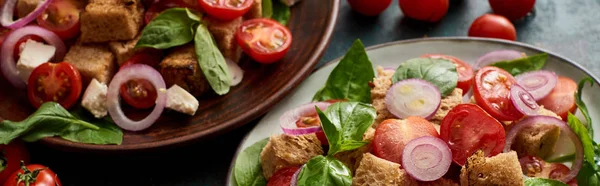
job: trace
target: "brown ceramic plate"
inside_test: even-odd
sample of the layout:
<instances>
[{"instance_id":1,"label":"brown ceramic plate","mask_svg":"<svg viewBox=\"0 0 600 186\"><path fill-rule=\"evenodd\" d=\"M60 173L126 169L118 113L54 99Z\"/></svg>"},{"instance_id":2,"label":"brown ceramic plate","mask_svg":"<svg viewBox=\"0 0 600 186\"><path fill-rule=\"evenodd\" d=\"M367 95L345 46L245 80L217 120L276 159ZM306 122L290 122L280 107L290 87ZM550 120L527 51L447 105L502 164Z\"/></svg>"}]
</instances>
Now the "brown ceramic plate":
<instances>
[{"instance_id":1,"label":"brown ceramic plate","mask_svg":"<svg viewBox=\"0 0 600 186\"><path fill-rule=\"evenodd\" d=\"M269 65L261 65L251 61L246 57L239 63L245 72L242 83L232 88L230 92L224 96L210 95L199 97L200 105L196 115L192 117L177 113L166 111L160 119L149 129L139 132L130 132L124 131L124 137L122 145L96 145L76 143L57 138L46 138L41 141L46 144L64 149L73 150L112 151L125 151L146 150L191 142L206 137L220 134L245 124L265 113L293 89L310 74L324 52L329 42L337 17L339 6L339 0L304 0L291 7L291 16L288 26L293 35L293 43L288 53L281 62ZM35 111L27 99L25 91L15 90L4 78L0 78L0 107L0 118L16 121L21 121Z\"/></svg>"}]
</instances>

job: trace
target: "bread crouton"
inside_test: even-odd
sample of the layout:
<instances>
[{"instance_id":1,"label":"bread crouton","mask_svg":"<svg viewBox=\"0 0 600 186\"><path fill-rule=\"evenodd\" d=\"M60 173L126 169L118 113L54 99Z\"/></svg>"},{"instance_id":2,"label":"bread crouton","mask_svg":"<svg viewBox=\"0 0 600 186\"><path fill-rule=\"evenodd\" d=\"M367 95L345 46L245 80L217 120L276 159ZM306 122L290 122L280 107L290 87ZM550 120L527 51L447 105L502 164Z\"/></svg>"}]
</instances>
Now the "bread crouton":
<instances>
[{"instance_id":1,"label":"bread crouton","mask_svg":"<svg viewBox=\"0 0 600 186\"><path fill-rule=\"evenodd\" d=\"M134 39L138 35L143 20L144 10L140 0L90 0L90 3L86 6L85 10L81 15L80 21L81 27L81 40L86 43L95 42L121 41Z\"/></svg>"},{"instance_id":2,"label":"bread crouton","mask_svg":"<svg viewBox=\"0 0 600 186\"><path fill-rule=\"evenodd\" d=\"M535 124L532 126L526 127L520 131L515 140L511 148L516 151L519 157L530 155L539 157L543 159L550 155L554 150L555 145L560 135L560 128L553 125Z\"/></svg>"},{"instance_id":3,"label":"bread crouton","mask_svg":"<svg viewBox=\"0 0 600 186\"><path fill-rule=\"evenodd\" d=\"M116 60L119 66L121 65L129 59L135 53L136 49L134 49L135 46L141 37L141 33L133 39L128 41L113 41L108 43L108 45L111 51L115 54L116 58Z\"/></svg>"},{"instance_id":4,"label":"bread crouton","mask_svg":"<svg viewBox=\"0 0 600 186\"><path fill-rule=\"evenodd\" d=\"M403 186L414 186L418 185L416 180L409 176L404 170L400 169L400 164L399 164L379 158L369 153L365 153L357 168L356 173L353 178L352 185L355 186L390 186L394 185Z\"/></svg>"},{"instance_id":5,"label":"bread crouton","mask_svg":"<svg viewBox=\"0 0 600 186\"><path fill-rule=\"evenodd\" d=\"M554 112L543 107L545 106L541 105L540 106L540 107L537 112L539 115L555 117L556 118L562 120L562 118Z\"/></svg>"},{"instance_id":6,"label":"bread crouton","mask_svg":"<svg viewBox=\"0 0 600 186\"><path fill-rule=\"evenodd\" d=\"M451 110L457 105L461 104L463 100L463 95L462 97L463 92L462 89L456 88L455 88L450 95L446 96L441 99L441 103L439 108L435 114L430 120L434 123L439 124L448 113Z\"/></svg>"},{"instance_id":7,"label":"bread crouton","mask_svg":"<svg viewBox=\"0 0 600 186\"><path fill-rule=\"evenodd\" d=\"M20 18L24 17L31 13L34 9L35 10L39 3L43 1L41 0L18 0L17 3L16 7L17 15ZM3 2L0 6L0 7L5 4Z\"/></svg>"},{"instance_id":8,"label":"bread crouton","mask_svg":"<svg viewBox=\"0 0 600 186\"><path fill-rule=\"evenodd\" d=\"M105 44L85 44L77 43L71 47L64 58L64 61L68 62L78 69L82 77L82 81L85 86L93 79L97 79L101 83L108 85L112 77L117 70L117 66L114 61L115 58L113 53L110 52L108 48Z\"/></svg>"},{"instance_id":9,"label":"bread crouton","mask_svg":"<svg viewBox=\"0 0 600 186\"><path fill-rule=\"evenodd\" d=\"M278 170L285 167L294 166L300 166L304 164L309 160L316 156L321 155L324 153L320 142L315 134L309 134L297 136L292 136L284 134L275 136L271 136L269 141L261 153L261 163L264 175L267 180Z\"/></svg>"},{"instance_id":10,"label":"bread crouton","mask_svg":"<svg viewBox=\"0 0 600 186\"><path fill-rule=\"evenodd\" d=\"M195 49L193 44L188 44L182 46L176 47L170 50L166 57L162 61L159 65L159 71L163 77L167 86L170 87L176 84L195 96L199 96L211 90L210 84L206 79L198 63L196 54L195 53Z\"/></svg>"},{"instance_id":11,"label":"bread crouton","mask_svg":"<svg viewBox=\"0 0 600 186\"><path fill-rule=\"evenodd\" d=\"M502 153L492 157L486 158L483 151L479 150L467 159L466 164L461 168L460 181L461 186L483 185L512 186L524 185L524 180L522 170L516 152L512 151L507 153Z\"/></svg>"},{"instance_id":12,"label":"bread crouton","mask_svg":"<svg viewBox=\"0 0 600 186\"><path fill-rule=\"evenodd\" d=\"M439 179L434 181L428 182L419 182L419 186L459 186L459 184L450 179L442 178Z\"/></svg>"},{"instance_id":13,"label":"bread crouton","mask_svg":"<svg viewBox=\"0 0 600 186\"><path fill-rule=\"evenodd\" d=\"M385 70L383 67L379 66L376 69L377 73L377 77L373 81L373 85L371 91L372 106L376 109L377 115L375 121L371 127L375 128L383 121L387 119L395 118L388 110L385 104L385 97L389 88L391 87L392 83L392 77L395 71L389 70Z\"/></svg>"},{"instance_id":14,"label":"bread crouton","mask_svg":"<svg viewBox=\"0 0 600 186\"><path fill-rule=\"evenodd\" d=\"M349 168L350 168L353 173L355 172L359 165L358 162L360 162L364 153L371 152L372 148L372 145L373 144L369 143L357 149L349 151L340 152L334 155L335 158L339 160L343 163ZM364 133L363 137L363 141L372 141L373 137L374 137L375 129L373 128L368 128L366 132Z\"/></svg>"},{"instance_id":15,"label":"bread crouton","mask_svg":"<svg viewBox=\"0 0 600 186\"><path fill-rule=\"evenodd\" d=\"M250 9L244 16L245 20L246 19L263 18L262 11L262 0L254 0L253 4L252 4Z\"/></svg>"},{"instance_id":16,"label":"bread crouton","mask_svg":"<svg viewBox=\"0 0 600 186\"><path fill-rule=\"evenodd\" d=\"M237 63L240 60L242 52L240 47L237 44L235 37L235 33L238 27L242 24L243 20L242 17L237 18L233 20L225 22L214 19L205 16L205 20L208 24L207 28L213 36L216 42L219 49L225 58L230 59Z\"/></svg>"}]
</instances>

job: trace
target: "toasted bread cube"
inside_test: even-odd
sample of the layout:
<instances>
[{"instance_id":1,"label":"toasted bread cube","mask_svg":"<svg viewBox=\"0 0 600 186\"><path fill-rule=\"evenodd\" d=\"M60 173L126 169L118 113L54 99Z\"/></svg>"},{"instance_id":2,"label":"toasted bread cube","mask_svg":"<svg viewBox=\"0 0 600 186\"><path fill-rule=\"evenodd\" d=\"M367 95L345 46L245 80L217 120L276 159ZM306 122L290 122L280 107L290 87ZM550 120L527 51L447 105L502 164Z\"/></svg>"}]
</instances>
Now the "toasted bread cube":
<instances>
[{"instance_id":1,"label":"toasted bread cube","mask_svg":"<svg viewBox=\"0 0 600 186\"><path fill-rule=\"evenodd\" d=\"M388 110L385 104L385 97L389 88L392 86L392 77L395 71L387 70L386 71L383 67L379 66L376 69L377 73L377 77L374 78L371 90L371 95L373 107L376 109L377 115L375 121L371 127L375 128L383 121L387 119L395 118Z\"/></svg>"},{"instance_id":2,"label":"toasted bread cube","mask_svg":"<svg viewBox=\"0 0 600 186\"><path fill-rule=\"evenodd\" d=\"M405 172L404 170L400 169L400 164L399 164L379 158L375 156L370 153L365 153L359 164L358 168L353 178L352 185L355 186L390 186L394 185L403 186L414 186L418 185L416 181Z\"/></svg>"},{"instance_id":3,"label":"toasted bread cube","mask_svg":"<svg viewBox=\"0 0 600 186\"><path fill-rule=\"evenodd\" d=\"M516 151L519 157L530 155L531 156L536 156L541 158L545 158L549 155L551 155L554 150L555 145L559 138L560 134L560 128L556 126L552 125L538 124L534 124L533 126L527 127L521 130L511 148Z\"/></svg>"},{"instance_id":4,"label":"toasted bread cube","mask_svg":"<svg viewBox=\"0 0 600 186\"><path fill-rule=\"evenodd\" d=\"M86 85L93 79L97 79L101 83L108 85L112 77L116 71L117 67L114 61L115 57L109 50L105 44L85 44L77 43L76 45L72 46L65 56L64 61L68 62L78 69L82 77L83 84Z\"/></svg>"},{"instance_id":5,"label":"toasted bread cube","mask_svg":"<svg viewBox=\"0 0 600 186\"><path fill-rule=\"evenodd\" d=\"M137 0L91 0L81 15L81 41L86 43L95 42L121 41L134 39L137 36L141 26L144 12L141 2Z\"/></svg>"},{"instance_id":6,"label":"toasted bread cube","mask_svg":"<svg viewBox=\"0 0 600 186\"><path fill-rule=\"evenodd\" d=\"M224 22L207 17L206 16L205 20L208 24L207 28L213 36L216 42L219 49L225 58L231 59L235 62L239 61L241 57L241 48L237 44L237 42L235 38L235 34L237 29L242 23L242 17L237 18L231 21Z\"/></svg>"},{"instance_id":7,"label":"toasted bread cube","mask_svg":"<svg viewBox=\"0 0 600 186\"><path fill-rule=\"evenodd\" d=\"M440 121L435 123L440 123L443 119L448 113L451 110L456 106L462 103L463 99L462 93L463 95L463 93L462 89L456 88L455 88L450 95L446 96L441 99L441 103L439 108L438 110L432 118L431 120L434 121Z\"/></svg>"},{"instance_id":8,"label":"toasted bread cube","mask_svg":"<svg viewBox=\"0 0 600 186\"><path fill-rule=\"evenodd\" d=\"M125 62L131 57L132 57L136 50L134 48L141 37L141 34L140 34L133 39L128 41L113 41L108 43L108 45L111 51L115 54L117 61L118 65L120 66Z\"/></svg>"},{"instance_id":9,"label":"toasted bread cube","mask_svg":"<svg viewBox=\"0 0 600 186\"><path fill-rule=\"evenodd\" d=\"M361 160L364 154L368 152L371 152L372 148L371 142L357 149L349 151L346 151L340 152L334 155L335 158L339 160L347 166L354 173L357 168L358 168L359 164L358 164ZM375 129L370 127L367 130L363 135L363 141L372 141L373 137L374 137Z\"/></svg>"},{"instance_id":10,"label":"toasted bread cube","mask_svg":"<svg viewBox=\"0 0 600 186\"><path fill-rule=\"evenodd\" d=\"M490 158L485 157L483 151L479 150L467 159L466 164L461 168L460 181L461 186L484 185L513 186L524 185L524 180L522 170L516 152L513 151L499 154Z\"/></svg>"},{"instance_id":11,"label":"toasted bread cube","mask_svg":"<svg viewBox=\"0 0 600 186\"><path fill-rule=\"evenodd\" d=\"M459 186L459 184L450 179L442 178L439 179L434 181L428 182L419 182L419 186Z\"/></svg>"},{"instance_id":12,"label":"toasted bread cube","mask_svg":"<svg viewBox=\"0 0 600 186\"><path fill-rule=\"evenodd\" d=\"M253 4L252 4L250 9L244 16L245 20L246 19L263 18L262 11L262 0L254 0Z\"/></svg>"},{"instance_id":13,"label":"toasted bread cube","mask_svg":"<svg viewBox=\"0 0 600 186\"><path fill-rule=\"evenodd\" d=\"M159 71L163 77L167 86L169 87L175 85L179 86L195 96L199 96L211 90L210 84L206 79L198 63L193 43L178 47L171 50L159 65Z\"/></svg>"},{"instance_id":14,"label":"toasted bread cube","mask_svg":"<svg viewBox=\"0 0 600 186\"><path fill-rule=\"evenodd\" d=\"M271 136L269 141L261 153L261 162L264 176L267 180L278 170L285 167L294 166L300 166L304 164L314 157L324 153L320 142L315 134L310 134L295 136L283 134L275 136Z\"/></svg>"},{"instance_id":15,"label":"toasted bread cube","mask_svg":"<svg viewBox=\"0 0 600 186\"><path fill-rule=\"evenodd\" d=\"M17 15L20 18L24 17L31 13L34 9L35 10L39 3L43 1L41 0L18 0L17 3L16 7ZM0 4L0 8L2 4Z\"/></svg>"}]
</instances>

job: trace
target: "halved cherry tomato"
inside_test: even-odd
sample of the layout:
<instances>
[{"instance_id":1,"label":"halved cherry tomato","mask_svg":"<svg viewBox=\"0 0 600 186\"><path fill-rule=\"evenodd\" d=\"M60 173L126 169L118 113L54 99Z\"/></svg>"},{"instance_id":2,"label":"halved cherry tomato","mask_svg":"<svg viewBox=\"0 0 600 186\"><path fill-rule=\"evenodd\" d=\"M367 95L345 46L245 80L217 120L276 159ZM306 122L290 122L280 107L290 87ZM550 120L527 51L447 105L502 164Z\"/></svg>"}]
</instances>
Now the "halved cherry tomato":
<instances>
[{"instance_id":1,"label":"halved cherry tomato","mask_svg":"<svg viewBox=\"0 0 600 186\"><path fill-rule=\"evenodd\" d=\"M316 126L320 126L321 124L320 118L319 118L317 114L313 114L315 115L306 116L302 116L296 122L296 126L299 128L303 128ZM322 145L328 145L328 142L324 132L322 131L320 131L316 133L317 138L318 138Z\"/></svg>"},{"instance_id":2,"label":"halved cherry tomato","mask_svg":"<svg viewBox=\"0 0 600 186\"><path fill-rule=\"evenodd\" d=\"M253 19L243 22L236 32L236 39L238 44L243 50L247 54L256 61L265 64L272 63L278 61L285 56L291 45L292 41L292 34L286 27L275 21L270 19L258 18L260 19Z\"/></svg>"},{"instance_id":3,"label":"halved cherry tomato","mask_svg":"<svg viewBox=\"0 0 600 186\"><path fill-rule=\"evenodd\" d=\"M5 183L4 186L30 186L28 185L35 186L60 186L62 185L56 173L55 174L52 170L45 166L37 164L29 165L26 166L22 164L21 170L14 172ZM28 178L33 176L33 179Z\"/></svg>"},{"instance_id":4,"label":"halved cherry tomato","mask_svg":"<svg viewBox=\"0 0 600 186\"><path fill-rule=\"evenodd\" d=\"M45 63L34 69L28 80L28 96L31 103L35 108L39 108L43 103L52 101L58 103L62 106L67 109L74 105L79 98L82 90L82 85L81 76L78 70L70 64L66 62L62 62L60 63Z\"/></svg>"},{"instance_id":5,"label":"halved cherry tomato","mask_svg":"<svg viewBox=\"0 0 600 186\"><path fill-rule=\"evenodd\" d=\"M467 63L453 56L440 54L426 54L420 57L424 57L438 59L445 59L450 61L454 63L457 67L457 71L459 76L458 79L457 88L459 88L463 90L463 95L465 95L470 89L473 83L474 73L474 72L471 66Z\"/></svg>"},{"instance_id":6,"label":"halved cherry tomato","mask_svg":"<svg viewBox=\"0 0 600 186\"><path fill-rule=\"evenodd\" d=\"M20 56L21 51L21 47L20 46L24 44L27 40L31 40L43 43L44 41L45 43L44 39L39 36L35 35L27 35L19 39L15 45L14 51L14 55L13 53L15 59L18 59Z\"/></svg>"},{"instance_id":7,"label":"halved cherry tomato","mask_svg":"<svg viewBox=\"0 0 600 186\"><path fill-rule=\"evenodd\" d=\"M467 158L478 150L483 150L486 156L489 157L499 154L503 150L505 143L505 131L501 123L488 114L478 106L474 104L460 104L451 110L443 119L440 128L440 138L447 143L452 152L453 160L455 163L461 166L465 164Z\"/></svg>"},{"instance_id":8,"label":"halved cherry tomato","mask_svg":"<svg viewBox=\"0 0 600 186\"><path fill-rule=\"evenodd\" d=\"M282 168L275 172L273 175L269 180L267 184L267 186L290 186L291 182L291 180L295 172L298 171L299 167L284 167L286 168Z\"/></svg>"},{"instance_id":9,"label":"halved cherry tomato","mask_svg":"<svg viewBox=\"0 0 600 186\"><path fill-rule=\"evenodd\" d=\"M518 111L513 104L510 98L510 87L516 82L513 76L504 70L496 67L488 66L482 68L477 72L474 80L475 84L473 90L473 94L477 104L482 107L485 111L499 120L504 121L513 121L522 118L523 114Z\"/></svg>"},{"instance_id":10,"label":"halved cherry tomato","mask_svg":"<svg viewBox=\"0 0 600 186\"><path fill-rule=\"evenodd\" d=\"M562 119L566 121L569 112L574 113L577 108L575 101L574 95L578 87L576 82L569 78L563 76L559 76L557 84L549 95L543 99L538 102L541 106L542 104L545 108L554 112L558 114Z\"/></svg>"},{"instance_id":11,"label":"halved cherry tomato","mask_svg":"<svg viewBox=\"0 0 600 186\"><path fill-rule=\"evenodd\" d=\"M210 16L220 20L227 21L235 19L242 16L249 11L254 1L255 0L198 0L200 5Z\"/></svg>"},{"instance_id":12,"label":"halved cherry tomato","mask_svg":"<svg viewBox=\"0 0 600 186\"><path fill-rule=\"evenodd\" d=\"M376 156L393 162L400 163L402 159L402 155L405 145L413 139L424 136L440 137L432 123L420 117L410 116L403 120L393 119L384 120L376 129L373 140L373 150Z\"/></svg>"},{"instance_id":13,"label":"halved cherry tomato","mask_svg":"<svg viewBox=\"0 0 600 186\"><path fill-rule=\"evenodd\" d=\"M150 108L154 106L157 98L157 93L156 89L148 80L140 79L135 79L127 82L120 87L120 95L126 103L135 108L141 109L145 109ZM160 63L161 57L158 50L158 52L138 52L124 63L120 68L121 69L125 68L130 65L135 64L144 64L155 67Z\"/></svg>"},{"instance_id":14,"label":"halved cherry tomato","mask_svg":"<svg viewBox=\"0 0 600 186\"><path fill-rule=\"evenodd\" d=\"M348 0L348 2L352 9L357 12L363 15L368 16L374 16L378 15L386 9L388 8L392 1L390 0Z\"/></svg>"},{"instance_id":15,"label":"halved cherry tomato","mask_svg":"<svg viewBox=\"0 0 600 186\"><path fill-rule=\"evenodd\" d=\"M23 142L19 140L15 140L7 145L0 145L0 184L4 183L9 177L14 172L19 170L20 166L20 162L23 161L28 164L29 162L29 154Z\"/></svg>"},{"instance_id":16,"label":"halved cherry tomato","mask_svg":"<svg viewBox=\"0 0 600 186\"><path fill-rule=\"evenodd\" d=\"M517 39L516 30L513 24L506 18L502 16L493 14L485 14L475 20L471 25L469 29L468 35L474 37L482 37L503 39L515 41Z\"/></svg>"},{"instance_id":17,"label":"halved cherry tomato","mask_svg":"<svg viewBox=\"0 0 600 186\"><path fill-rule=\"evenodd\" d=\"M77 2L74 0L54 0L44 11L41 15L37 17L37 23L42 27L53 32L57 35L62 39L65 40L73 38L79 35L80 31L80 17L79 17L82 7L78 7L79 2Z\"/></svg>"},{"instance_id":18,"label":"halved cherry tomato","mask_svg":"<svg viewBox=\"0 0 600 186\"><path fill-rule=\"evenodd\" d=\"M404 14L409 17L414 19L423 21L436 22L440 20L444 17L448 10L449 6L449 0L399 0L399 4L400 8Z\"/></svg>"},{"instance_id":19,"label":"halved cherry tomato","mask_svg":"<svg viewBox=\"0 0 600 186\"><path fill-rule=\"evenodd\" d=\"M525 17L533 8L535 4L535 0L489 0L489 3L493 11L497 14L502 15L511 20L516 20Z\"/></svg>"},{"instance_id":20,"label":"halved cherry tomato","mask_svg":"<svg viewBox=\"0 0 600 186\"><path fill-rule=\"evenodd\" d=\"M533 156L525 156L519 159L519 160L523 174L528 176L531 177L536 177L540 176L545 167L545 162L541 159L539 157Z\"/></svg>"},{"instance_id":21,"label":"halved cherry tomato","mask_svg":"<svg viewBox=\"0 0 600 186\"><path fill-rule=\"evenodd\" d=\"M563 164L559 163L548 163L540 158L533 156L526 156L519 159L522 168L523 174L524 174L530 177L534 177L550 179L559 180L563 177L570 173L570 169ZM573 179L566 184L573 186L577 186L577 180Z\"/></svg>"},{"instance_id":22,"label":"halved cherry tomato","mask_svg":"<svg viewBox=\"0 0 600 186\"><path fill-rule=\"evenodd\" d=\"M148 9L145 14L144 17L145 24L148 24L156 17L162 12L167 9L176 7L193 9L196 10L200 9L197 1L195 0L162 0L157 3L153 3Z\"/></svg>"}]
</instances>

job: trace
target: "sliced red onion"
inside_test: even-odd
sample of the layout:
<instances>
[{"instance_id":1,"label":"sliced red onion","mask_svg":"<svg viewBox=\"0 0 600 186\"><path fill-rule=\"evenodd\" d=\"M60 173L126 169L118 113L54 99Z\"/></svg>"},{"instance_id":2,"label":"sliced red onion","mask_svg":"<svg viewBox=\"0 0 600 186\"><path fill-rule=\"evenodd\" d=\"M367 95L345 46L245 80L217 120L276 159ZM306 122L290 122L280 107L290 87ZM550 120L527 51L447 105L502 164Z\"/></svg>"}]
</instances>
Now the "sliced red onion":
<instances>
[{"instance_id":1,"label":"sliced red onion","mask_svg":"<svg viewBox=\"0 0 600 186\"><path fill-rule=\"evenodd\" d=\"M522 87L521 86L517 84L513 84L511 87L510 92L510 97L513 104L516 108L517 110L523 114L528 116L532 116L539 115L537 111L541 108L540 107L534 99L532 95Z\"/></svg>"},{"instance_id":2,"label":"sliced red onion","mask_svg":"<svg viewBox=\"0 0 600 186\"><path fill-rule=\"evenodd\" d=\"M553 89L557 84L558 78L554 72L550 71L542 70L538 70L540 71L536 71L524 73L515 77L517 83L530 93L536 101L538 101L544 98L550 94Z\"/></svg>"},{"instance_id":3,"label":"sliced red onion","mask_svg":"<svg viewBox=\"0 0 600 186\"><path fill-rule=\"evenodd\" d=\"M299 174L303 168L304 166L303 164L293 175L290 182L290 186L297 186L297 183Z\"/></svg>"},{"instance_id":4,"label":"sliced red onion","mask_svg":"<svg viewBox=\"0 0 600 186\"><path fill-rule=\"evenodd\" d=\"M15 21L13 19L14 12L17 2L17 0L7 0L2 8L2 12L0 15L0 22L3 27L14 29L20 28L26 25L36 19L53 1L54 0L46 0L39 3L35 10L34 10L29 14L26 16Z\"/></svg>"},{"instance_id":5,"label":"sliced red onion","mask_svg":"<svg viewBox=\"0 0 600 186\"><path fill-rule=\"evenodd\" d=\"M438 179L447 173L452 162L452 155L451 151L445 142L438 138L429 136L424 136L411 140L405 147L403 151L402 162L402 166L410 176L420 181L433 181Z\"/></svg>"},{"instance_id":6,"label":"sliced red onion","mask_svg":"<svg viewBox=\"0 0 600 186\"><path fill-rule=\"evenodd\" d=\"M143 130L151 126L161 115L165 107L167 99L166 92L166 85L160 73L150 66L142 64L134 64L120 70L113 78L108 88L107 99L108 111L111 117L118 126L126 130L135 131ZM134 121L128 118L124 113L121 107L120 101L119 90L122 85L128 81L134 79L144 79L149 81L157 90L157 100L153 110L147 117L139 121Z\"/></svg>"},{"instance_id":7,"label":"sliced red onion","mask_svg":"<svg viewBox=\"0 0 600 186\"><path fill-rule=\"evenodd\" d=\"M301 117L306 116L311 116L317 114L315 106L322 110L328 109L326 108L331 105L331 103L323 102L316 102L312 103L306 104L292 110L285 112L280 118L280 125L285 134L292 135L300 135L314 133L318 132L322 130L321 126L316 126L312 127L302 128L297 127L296 123Z\"/></svg>"},{"instance_id":8,"label":"sliced red onion","mask_svg":"<svg viewBox=\"0 0 600 186\"><path fill-rule=\"evenodd\" d=\"M229 59L226 58L226 60L232 81L231 82L231 86L235 86L239 84L241 82L243 78L244 72L238 65L238 64Z\"/></svg>"},{"instance_id":9,"label":"sliced red onion","mask_svg":"<svg viewBox=\"0 0 600 186\"><path fill-rule=\"evenodd\" d=\"M398 82L391 86L386 95L385 102L387 109L395 116L402 119L411 116L419 116L428 119L436 113L441 103L441 94L436 86L422 79L406 79Z\"/></svg>"},{"instance_id":10,"label":"sliced red onion","mask_svg":"<svg viewBox=\"0 0 600 186\"><path fill-rule=\"evenodd\" d=\"M472 88L464 95L463 96L463 102L461 103L471 103L471 98L473 95L473 90Z\"/></svg>"},{"instance_id":11,"label":"sliced red onion","mask_svg":"<svg viewBox=\"0 0 600 186\"><path fill-rule=\"evenodd\" d=\"M508 152L511 150L512 144L522 129L533 126L536 124L541 125L552 125L560 127L561 133L567 134L571 139L574 143L576 152L575 155L575 159L571 167L571 171L565 176L560 179L566 183L575 178L582 166L583 158L583 150L582 143L578 137L565 122L561 120L554 117L548 116L532 116L524 119L513 126L507 134L506 139L506 143L505 147L503 151Z\"/></svg>"},{"instance_id":12,"label":"sliced red onion","mask_svg":"<svg viewBox=\"0 0 600 186\"><path fill-rule=\"evenodd\" d=\"M475 68L478 69L500 61L505 61L512 60L524 57L521 52L513 50L496 50L498 51L493 51L485 54L478 59L475 65Z\"/></svg>"},{"instance_id":13,"label":"sliced red onion","mask_svg":"<svg viewBox=\"0 0 600 186\"><path fill-rule=\"evenodd\" d=\"M16 68L16 61L13 55L14 50L18 41L25 36L30 35L35 35L39 36L44 39L44 41L51 45L55 47L56 49L53 59L56 61L61 61L66 53L66 49L65 45L61 39L54 33L43 28L38 26L26 26L13 31L5 38L5 39L1 47L0 56L2 72L3 74L12 85L18 88L26 88L26 83L19 77L18 72Z\"/></svg>"}]
</instances>

